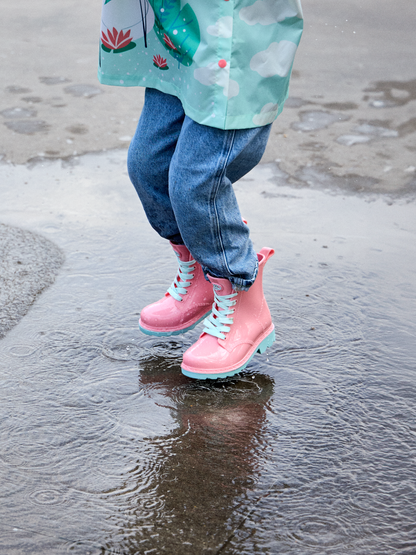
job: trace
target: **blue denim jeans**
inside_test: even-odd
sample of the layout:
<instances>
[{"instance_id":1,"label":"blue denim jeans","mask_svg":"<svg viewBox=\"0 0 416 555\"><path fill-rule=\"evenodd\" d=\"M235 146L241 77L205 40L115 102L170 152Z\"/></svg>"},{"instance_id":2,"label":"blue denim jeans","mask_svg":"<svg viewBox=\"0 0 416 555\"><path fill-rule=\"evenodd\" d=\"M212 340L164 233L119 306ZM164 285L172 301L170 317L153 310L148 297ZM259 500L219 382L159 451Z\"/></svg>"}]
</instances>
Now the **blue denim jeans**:
<instances>
[{"instance_id":1,"label":"blue denim jeans","mask_svg":"<svg viewBox=\"0 0 416 555\"><path fill-rule=\"evenodd\" d=\"M270 125L251 129L223 130L198 124L185 115L180 99L148 87L145 94L145 102L135 135L130 146L128 156L128 169L130 178L139 196L150 224L164 238L178 244L185 244L193 256L202 266L205 274L230 280L235 289L248 289L256 278L258 263L249 235L249 229L242 219L232 185L258 164L265 149L270 132Z\"/></svg>"}]
</instances>

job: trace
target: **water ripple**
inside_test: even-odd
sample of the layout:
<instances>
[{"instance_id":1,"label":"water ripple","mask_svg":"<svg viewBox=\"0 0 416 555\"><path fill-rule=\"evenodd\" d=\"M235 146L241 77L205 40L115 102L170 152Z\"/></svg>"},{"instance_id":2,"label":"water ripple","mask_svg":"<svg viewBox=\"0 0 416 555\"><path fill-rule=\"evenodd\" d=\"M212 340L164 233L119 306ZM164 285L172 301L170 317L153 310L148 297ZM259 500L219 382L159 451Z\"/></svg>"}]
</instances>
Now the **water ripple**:
<instances>
[{"instance_id":1,"label":"water ripple","mask_svg":"<svg viewBox=\"0 0 416 555\"><path fill-rule=\"evenodd\" d=\"M28 497L30 502L36 505L57 505L65 503L66 498L64 493L60 491L53 489L42 489L35 491L31 492Z\"/></svg>"},{"instance_id":2,"label":"water ripple","mask_svg":"<svg viewBox=\"0 0 416 555\"><path fill-rule=\"evenodd\" d=\"M81 221L78 210L70 213L66 227L45 217L40 225L59 232L54 235L69 257L53 287L41 295L21 323L0 342L0 520L13 527L2 538L10 552L96 554L187 553L287 553L291 555L409 555L414 553L416 421L414 263L403 258L407 235L401 230L391 245L385 237L330 237L314 242L311 233L286 232L279 248L279 262L269 261L265 290L276 327L277 342L262 355L256 355L242 375L211 382L194 382L181 374L182 352L197 339L202 326L181 337L161 338L145 336L137 328L140 308L166 290L164 275L174 275L176 264L167 244L161 243L158 257L144 227L128 202L120 219L127 225L103 227L102 204L87 209L88 219ZM104 203L122 193L95 166L106 192L95 201ZM14 523L33 523L33 531L12 533ZM74 177L89 191L81 166L73 166ZM297 217L300 198L279 198L279 202L290 204ZM263 229L275 238L276 218ZM78 200L70 188L70 202Z\"/></svg>"}]
</instances>

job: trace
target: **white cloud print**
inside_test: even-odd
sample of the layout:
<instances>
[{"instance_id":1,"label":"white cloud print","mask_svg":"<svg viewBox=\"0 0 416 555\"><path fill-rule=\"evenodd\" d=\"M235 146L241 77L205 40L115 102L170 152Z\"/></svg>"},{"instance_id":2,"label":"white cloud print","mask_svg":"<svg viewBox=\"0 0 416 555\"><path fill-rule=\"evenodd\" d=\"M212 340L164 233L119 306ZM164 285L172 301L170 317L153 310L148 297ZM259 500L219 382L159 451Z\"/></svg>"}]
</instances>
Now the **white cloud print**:
<instances>
[{"instance_id":1,"label":"white cloud print","mask_svg":"<svg viewBox=\"0 0 416 555\"><path fill-rule=\"evenodd\" d=\"M194 78L202 84L206 86L211 86L215 84L223 88L223 94L229 98L239 95L239 86L238 82L229 78L229 64L224 68L219 68L218 63L212 63L207 66L195 69L194 72Z\"/></svg>"},{"instance_id":2,"label":"white cloud print","mask_svg":"<svg viewBox=\"0 0 416 555\"><path fill-rule=\"evenodd\" d=\"M214 25L210 25L207 29L208 34L218 37L227 38L232 38L233 22L233 18L230 16L224 16L217 20Z\"/></svg>"},{"instance_id":3,"label":"white cloud print","mask_svg":"<svg viewBox=\"0 0 416 555\"><path fill-rule=\"evenodd\" d=\"M280 22L289 17L296 17L303 18L300 0L258 0L250 6L241 9L239 15L242 20L249 25L254 25L258 23L262 25L268 25Z\"/></svg>"},{"instance_id":4,"label":"white cloud print","mask_svg":"<svg viewBox=\"0 0 416 555\"><path fill-rule=\"evenodd\" d=\"M264 105L259 114L256 114L253 118L253 123L257 126L263 126L273 122L277 116L278 110L278 104L269 103Z\"/></svg>"},{"instance_id":5,"label":"white cloud print","mask_svg":"<svg viewBox=\"0 0 416 555\"><path fill-rule=\"evenodd\" d=\"M271 77L277 75L281 77L286 77L288 74L293 63L297 48L296 44L290 41L283 40L278 43L276 42L271 43L267 49L256 54L252 58L250 62L250 68L258 73L263 77Z\"/></svg>"}]
</instances>

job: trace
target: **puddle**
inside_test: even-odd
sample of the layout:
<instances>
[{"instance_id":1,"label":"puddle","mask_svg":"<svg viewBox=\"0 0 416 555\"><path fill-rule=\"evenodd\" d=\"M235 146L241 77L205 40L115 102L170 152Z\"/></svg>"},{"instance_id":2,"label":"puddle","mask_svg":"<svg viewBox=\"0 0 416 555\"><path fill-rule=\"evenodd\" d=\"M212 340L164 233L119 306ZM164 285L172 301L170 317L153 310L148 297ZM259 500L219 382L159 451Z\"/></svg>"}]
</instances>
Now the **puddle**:
<instances>
[{"instance_id":1,"label":"puddle","mask_svg":"<svg viewBox=\"0 0 416 555\"><path fill-rule=\"evenodd\" d=\"M363 96L363 101L369 101L370 105L375 108L389 108L398 106L402 106L413 100L416 100L416 79L408 81L378 81L365 89L364 92L371 93Z\"/></svg>"},{"instance_id":2,"label":"puddle","mask_svg":"<svg viewBox=\"0 0 416 555\"><path fill-rule=\"evenodd\" d=\"M42 98L38 96L28 96L26 97L22 97L21 100L22 100L29 103L30 104L34 103L38 103L42 102Z\"/></svg>"},{"instance_id":3,"label":"puddle","mask_svg":"<svg viewBox=\"0 0 416 555\"><path fill-rule=\"evenodd\" d=\"M13 108L9 108L1 111L0 113L4 118L9 119L18 119L23 118L36 117L37 113L35 110L24 108L15 107Z\"/></svg>"},{"instance_id":4,"label":"puddle","mask_svg":"<svg viewBox=\"0 0 416 555\"><path fill-rule=\"evenodd\" d=\"M411 118L411 119L398 126L398 129L400 136L405 136L409 134L414 133L416 132L416 116L415 118Z\"/></svg>"},{"instance_id":5,"label":"puddle","mask_svg":"<svg viewBox=\"0 0 416 555\"><path fill-rule=\"evenodd\" d=\"M44 133L48 132L51 126L46 122L42 120L10 120L3 123L9 128L9 129L17 133L22 134L31 135L37 133Z\"/></svg>"},{"instance_id":6,"label":"puddle","mask_svg":"<svg viewBox=\"0 0 416 555\"><path fill-rule=\"evenodd\" d=\"M336 139L337 142L346 146L351 146L357 144L367 143L373 139L392 138L399 138L399 131L378 125L376 125L366 122L364 122L353 129L353 133L358 133L358 135L352 134L348 134L342 135Z\"/></svg>"},{"instance_id":7,"label":"puddle","mask_svg":"<svg viewBox=\"0 0 416 555\"><path fill-rule=\"evenodd\" d=\"M315 152L320 152L327 149L328 145L324 143L322 143L311 141L307 141L309 142L301 143L299 146L300 149Z\"/></svg>"},{"instance_id":8,"label":"puddle","mask_svg":"<svg viewBox=\"0 0 416 555\"><path fill-rule=\"evenodd\" d=\"M200 329L171 339L143 336L136 327L141 307L163 295L177 267L171 249L150 230L125 172L125 151L83 156L70 165L54 161L28 167L0 165L0 181L9 185L0 189L0 221L49 236L67 257L54 283L40 295L26 316L0 342L0 496L1 541L4 552L55 553L235 553L344 554L346 544L350 553L408 554L415 507L414 473L416 322L415 203L404 199L388 205L384 198L336 195L311 188L293 188L275 165L261 166L235 186L257 250L267 244L277 249L265 272L265 291L276 326L277 341L264 355L255 357L242 375L209 383L188 380L180 372L181 354L198 336ZM326 189L334 178L321 167L303 169L299 179L319 179ZM350 191L372 188L372 183L357 183L345 182Z\"/></svg>"},{"instance_id":9,"label":"puddle","mask_svg":"<svg viewBox=\"0 0 416 555\"><path fill-rule=\"evenodd\" d=\"M399 135L398 131L379 126L372 125L367 123L362 124L355 127L353 131L360 133L364 135L369 135L373 137L384 138L397 138Z\"/></svg>"},{"instance_id":10,"label":"puddle","mask_svg":"<svg viewBox=\"0 0 416 555\"><path fill-rule=\"evenodd\" d=\"M311 103L311 102L307 100L303 100L302 98L298 97L290 97L286 100L285 105L285 107L292 108L299 108L303 106Z\"/></svg>"},{"instance_id":11,"label":"puddle","mask_svg":"<svg viewBox=\"0 0 416 555\"><path fill-rule=\"evenodd\" d=\"M346 135L342 135L336 139L336 142L343 145L348 146L352 146L355 144L361 144L369 142L372 138L370 137L362 135L344 134Z\"/></svg>"},{"instance_id":12,"label":"puddle","mask_svg":"<svg viewBox=\"0 0 416 555\"><path fill-rule=\"evenodd\" d=\"M337 176L324 167L318 165L316 166L306 166L300 169L296 174L296 178L310 187L315 188L335 191L338 190L344 191L347 193L370 193L374 191L375 187L378 183L377 179L370 177L353 174L342 176Z\"/></svg>"},{"instance_id":13,"label":"puddle","mask_svg":"<svg viewBox=\"0 0 416 555\"><path fill-rule=\"evenodd\" d=\"M352 110L356 110L359 108L358 104L350 102L330 102L332 103L327 103L323 104L324 107L330 110L345 110L347 111Z\"/></svg>"},{"instance_id":14,"label":"puddle","mask_svg":"<svg viewBox=\"0 0 416 555\"><path fill-rule=\"evenodd\" d=\"M73 125L66 128L70 133L80 135L88 133L89 131L87 126L83 124L75 124L77 125Z\"/></svg>"},{"instance_id":15,"label":"puddle","mask_svg":"<svg viewBox=\"0 0 416 555\"><path fill-rule=\"evenodd\" d=\"M41 76L43 77L39 77L40 82L47 85L54 85L71 82L71 80L67 78L58 76L51 76L49 77L45 76Z\"/></svg>"},{"instance_id":16,"label":"puddle","mask_svg":"<svg viewBox=\"0 0 416 555\"><path fill-rule=\"evenodd\" d=\"M104 93L100 88L86 84L78 84L76 85L66 86L63 91L76 97L83 97L90 98L97 95Z\"/></svg>"},{"instance_id":17,"label":"puddle","mask_svg":"<svg viewBox=\"0 0 416 555\"><path fill-rule=\"evenodd\" d=\"M23 94L32 92L31 89L24 87L23 87L16 85L10 85L5 88L6 92L8 92L14 94Z\"/></svg>"},{"instance_id":18,"label":"puddle","mask_svg":"<svg viewBox=\"0 0 416 555\"><path fill-rule=\"evenodd\" d=\"M334 113L316 110L314 111L308 111L300 112L299 116L300 118L300 122L295 122L290 125L296 131L306 132L318 130L327 128L335 122L344 121L348 120L350 116L340 113Z\"/></svg>"}]
</instances>

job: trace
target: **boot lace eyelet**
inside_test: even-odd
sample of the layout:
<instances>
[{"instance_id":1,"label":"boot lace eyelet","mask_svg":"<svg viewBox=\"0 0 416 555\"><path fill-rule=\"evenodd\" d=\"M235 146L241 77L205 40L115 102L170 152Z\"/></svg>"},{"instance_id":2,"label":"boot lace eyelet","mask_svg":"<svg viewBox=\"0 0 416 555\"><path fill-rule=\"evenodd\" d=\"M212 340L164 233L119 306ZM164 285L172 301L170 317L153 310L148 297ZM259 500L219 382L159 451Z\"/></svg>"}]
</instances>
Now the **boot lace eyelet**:
<instances>
[{"instance_id":1,"label":"boot lace eyelet","mask_svg":"<svg viewBox=\"0 0 416 555\"><path fill-rule=\"evenodd\" d=\"M233 293L229 295L225 295L219 296L215 290L214 295L214 301L211 314L204 322L205 326L203 331L208 334L223 340L227 338L225 334L230 331L230 327L233 323L235 319L228 317L236 311L229 308L236 304L236 300L234 300L238 293Z\"/></svg>"},{"instance_id":2,"label":"boot lace eyelet","mask_svg":"<svg viewBox=\"0 0 416 555\"><path fill-rule=\"evenodd\" d=\"M183 297L188 293L188 289L191 285L195 275L196 274L190 273L195 270L196 261L192 260L188 262L181 261L178 256L179 266L177 274L175 279L169 288L168 292L176 301L181 302L183 301Z\"/></svg>"}]
</instances>

